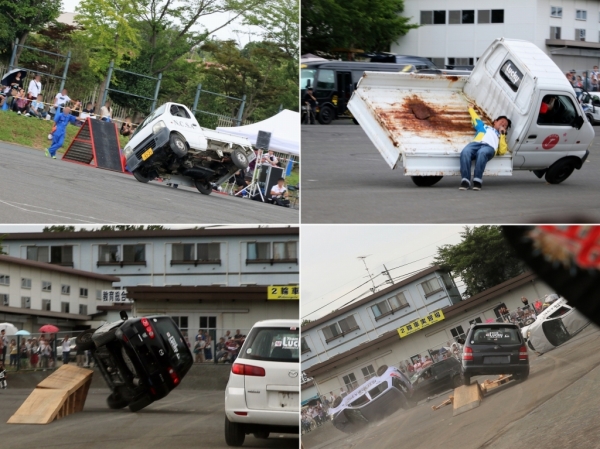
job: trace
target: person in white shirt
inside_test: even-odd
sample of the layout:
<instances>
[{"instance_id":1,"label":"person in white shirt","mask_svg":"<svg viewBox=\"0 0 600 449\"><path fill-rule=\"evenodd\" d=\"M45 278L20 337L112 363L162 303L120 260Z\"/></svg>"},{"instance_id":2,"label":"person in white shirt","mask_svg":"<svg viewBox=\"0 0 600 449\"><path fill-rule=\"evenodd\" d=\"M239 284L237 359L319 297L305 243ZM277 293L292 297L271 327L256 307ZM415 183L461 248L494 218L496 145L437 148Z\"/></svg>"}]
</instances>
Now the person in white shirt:
<instances>
[{"instance_id":1,"label":"person in white shirt","mask_svg":"<svg viewBox=\"0 0 600 449\"><path fill-rule=\"evenodd\" d=\"M271 197L273 204L286 207L289 206L288 194L287 189L285 186L285 181L283 178L279 178L276 185L271 188Z\"/></svg>"},{"instance_id":2,"label":"person in white shirt","mask_svg":"<svg viewBox=\"0 0 600 449\"><path fill-rule=\"evenodd\" d=\"M56 113L60 112L62 108L66 103L71 101L70 97L67 94L67 89L65 88L55 96L54 104L52 105L56 108Z\"/></svg>"},{"instance_id":3,"label":"person in white shirt","mask_svg":"<svg viewBox=\"0 0 600 449\"><path fill-rule=\"evenodd\" d=\"M62 350L63 364L68 364L69 362L70 348L70 344L69 337L68 335L63 339L62 346Z\"/></svg>"},{"instance_id":4,"label":"person in white shirt","mask_svg":"<svg viewBox=\"0 0 600 449\"><path fill-rule=\"evenodd\" d=\"M101 120L107 122L111 122L112 120L112 109L110 106L110 102L108 99L103 107L102 106L100 111L101 113Z\"/></svg>"},{"instance_id":5,"label":"person in white shirt","mask_svg":"<svg viewBox=\"0 0 600 449\"><path fill-rule=\"evenodd\" d=\"M34 79L30 81L28 89L28 97L30 100L34 100L38 98L38 95L40 95L42 90L41 75L37 74L34 78Z\"/></svg>"},{"instance_id":6,"label":"person in white shirt","mask_svg":"<svg viewBox=\"0 0 600 449\"><path fill-rule=\"evenodd\" d=\"M263 164L267 164L273 166L278 166L278 159L274 154L273 150L268 150L268 153L263 155L262 162Z\"/></svg>"}]
</instances>

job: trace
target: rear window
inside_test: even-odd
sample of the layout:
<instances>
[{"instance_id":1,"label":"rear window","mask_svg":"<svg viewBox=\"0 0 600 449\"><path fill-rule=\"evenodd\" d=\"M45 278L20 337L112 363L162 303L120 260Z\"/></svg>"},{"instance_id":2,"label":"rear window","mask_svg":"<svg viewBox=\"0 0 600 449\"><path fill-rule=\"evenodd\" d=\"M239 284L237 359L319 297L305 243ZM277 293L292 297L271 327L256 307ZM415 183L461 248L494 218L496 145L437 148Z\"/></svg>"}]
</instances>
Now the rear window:
<instances>
[{"instance_id":1,"label":"rear window","mask_svg":"<svg viewBox=\"0 0 600 449\"><path fill-rule=\"evenodd\" d=\"M369 402L369 400L367 396L365 394L354 401L350 403L351 406L356 407L363 405Z\"/></svg>"},{"instance_id":2,"label":"rear window","mask_svg":"<svg viewBox=\"0 0 600 449\"><path fill-rule=\"evenodd\" d=\"M514 327L503 327L492 326L488 327L480 327L475 329L469 341L470 344L516 344L520 343L519 330Z\"/></svg>"},{"instance_id":3,"label":"rear window","mask_svg":"<svg viewBox=\"0 0 600 449\"><path fill-rule=\"evenodd\" d=\"M172 366L176 369L180 366L184 366L192 361L192 356L188 346L183 337L179 329L176 325L170 318L166 317L167 318L154 318L150 320L153 327L157 332L162 340L164 345L167 349Z\"/></svg>"},{"instance_id":4,"label":"rear window","mask_svg":"<svg viewBox=\"0 0 600 449\"><path fill-rule=\"evenodd\" d=\"M243 359L299 363L299 332L298 328L260 327L252 329L245 342L240 353L239 357Z\"/></svg>"},{"instance_id":5,"label":"rear window","mask_svg":"<svg viewBox=\"0 0 600 449\"><path fill-rule=\"evenodd\" d=\"M369 390L369 395L373 398L377 397L380 394L386 390L388 386L387 382L383 382L375 387L373 389Z\"/></svg>"}]
</instances>

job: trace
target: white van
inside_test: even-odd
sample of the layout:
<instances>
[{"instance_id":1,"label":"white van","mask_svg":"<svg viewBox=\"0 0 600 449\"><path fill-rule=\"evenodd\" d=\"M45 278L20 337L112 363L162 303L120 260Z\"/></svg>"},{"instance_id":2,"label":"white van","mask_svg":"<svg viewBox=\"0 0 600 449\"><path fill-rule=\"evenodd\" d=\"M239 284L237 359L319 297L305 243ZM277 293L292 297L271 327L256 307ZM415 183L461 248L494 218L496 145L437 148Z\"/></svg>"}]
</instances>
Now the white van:
<instances>
[{"instance_id":1,"label":"white van","mask_svg":"<svg viewBox=\"0 0 600 449\"><path fill-rule=\"evenodd\" d=\"M470 75L444 73L387 73L365 72L347 106L392 170L402 166L404 174L411 177L417 186L431 186L446 176L460 176L459 156L462 150L475 137L467 107L473 106L485 123L490 124L497 116L506 115L513 123L507 134L508 152L489 161L483 176L510 176L514 170L530 170L550 183L557 184L568 178L575 169L580 169L587 158L595 134L578 101L573 88L559 68L544 52L531 42L503 38L495 40L483 54ZM541 113L542 103L546 103L555 98L553 107L548 113Z\"/></svg>"}]
</instances>

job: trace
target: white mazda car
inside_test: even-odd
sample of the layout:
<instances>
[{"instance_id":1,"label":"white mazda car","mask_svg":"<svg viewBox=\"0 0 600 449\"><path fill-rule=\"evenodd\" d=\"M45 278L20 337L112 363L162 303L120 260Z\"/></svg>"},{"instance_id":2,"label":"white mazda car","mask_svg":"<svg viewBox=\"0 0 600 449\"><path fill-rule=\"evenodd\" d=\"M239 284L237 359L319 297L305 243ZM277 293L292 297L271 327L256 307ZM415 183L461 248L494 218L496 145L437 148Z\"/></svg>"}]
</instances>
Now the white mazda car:
<instances>
[{"instance_id":1,"label":"white mazda car","mask_svg":"<svg viewBox=\"0 0 600 449\"><path fill-rule=\"evenodd\" d=\"M255 323L242 346L238 357L233 363L225 394L225 438L228 446L241 446L244 442L246 434L252 434L257 438L267 438L271 432L299 434L299 396L300 392L299 379L299 322L295 320L268 320Z\"/></svg>"}]
</instances>

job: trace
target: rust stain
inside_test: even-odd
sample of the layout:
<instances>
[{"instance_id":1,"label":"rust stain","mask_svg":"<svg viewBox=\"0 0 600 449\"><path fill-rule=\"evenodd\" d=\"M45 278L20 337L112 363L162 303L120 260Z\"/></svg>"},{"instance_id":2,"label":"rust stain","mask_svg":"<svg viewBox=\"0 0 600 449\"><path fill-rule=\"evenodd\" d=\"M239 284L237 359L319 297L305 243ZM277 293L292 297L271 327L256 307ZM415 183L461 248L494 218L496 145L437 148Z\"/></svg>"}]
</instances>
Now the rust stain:
<instances>
[{"instance_id":1,"label":"rust stain","mask_svg":"<svg viewBox=\"0 0 600 449\"><path fill-rule=\"evenodd\" d=\"M447 80L448 78L451 82L455 82L459 80L459 77L454 75L450 76L447 76Z\"/></svg>"}]
</instances>

